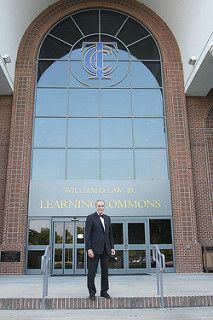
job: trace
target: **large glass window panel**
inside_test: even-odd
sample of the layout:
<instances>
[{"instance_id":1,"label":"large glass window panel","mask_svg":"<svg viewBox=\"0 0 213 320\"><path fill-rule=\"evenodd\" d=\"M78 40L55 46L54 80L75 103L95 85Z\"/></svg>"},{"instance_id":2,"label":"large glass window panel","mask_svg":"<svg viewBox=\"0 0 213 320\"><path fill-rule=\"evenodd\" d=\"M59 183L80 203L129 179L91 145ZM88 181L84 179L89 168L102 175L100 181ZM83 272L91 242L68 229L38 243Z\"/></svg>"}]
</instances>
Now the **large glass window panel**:
<instances>
[{"instance_id":1,"label":"large glass window panel","mask_svg":"<svg viewBox=\"0 0 213 320\"><path fill-rule=\"evenodd\" d=\"M65 251L65 269L72 269L73 267L73 249L71 248L66 248Z\"/></svg>"},{"instance_id":2,"label":"large glass window panel","mask_svg":"<svg viewBox=\"0 0 213 320\"><path fill-rule=\"evenodd\" d=\"M163 114L163 104L162 93L160 89L133 89L132 92L133 106L134 116L162 116Z\"/></svg>"},{"instance_id":3,"label":"large glass window panel","mask_svg":"<svg viewBox=\"0 0 213 320\"><path fill-rule=\"evenodd\" d=\"M126 90L120 89L103 89L101 93L101 112L103 116L130 116L131 114L131 91L127 89Z\"/></svg>"},{"instance_id":4,"label":"large glass window panel","mask_svg":"<svg viewBox=\"0 0 213 320\"><path fill-rule=\"evenodd\" d=\"M60 39L64 40L64 41L73 45L82 35L81 34L74 22L72 20L70 16L69 17L63 20L53 28L50 32L50 33Z\"/></svg>"},{"instance_id":5,"label":"large glass window panel","mask_svg":"<svg viewBox=\"0 0 213 320\"><path fill-rule=\"evenodd\" d=\"M58 39L51 37L53 36L48 35L45 40L42 46L40 51L39 58L46 58L57 59L61 58L66 55L70 51L71 47L70 45L66 44Z\"/></svg>"},{"instance_id":6,"label":"large glass window panel","mask_svg":"<svg viewBox=\"0 0 213 320\"><path fill-rule=\"evenodd\" d=\"M146 268L146 251L144 250L129 250L129 268L132 269L142 268Z\"/></svg>"},{"instance_id":7,"label":"large glass window panel","mask_svg":"<svg viewBox=\"0 0 213 320\"><path fill-rule=\"evenodd\" d=\"M97 10L92 10L88 11L87 9L87 11L79 13L73 15L73 18L82 32L86 35L94 33L98 33L99 29L99 11Z\"/></svg>"},{"instance_id":8,"label":"large glass window panel","mask_svg":"<svg viewBox=\"0 0 213 320\"><path fill-rule=\"evenodd\" d=\"M84 269L84 249L82 248L78 249L77 250L77 269Z\"/></svg>"},{"instance_id":9,"label":"large glass window panel","mask_svg":"<svg viewBox=\"0 0 213 320\"><path fill-rule=\"evenodd\" d=\"M135 165L136 179L142 179L146 180L153 179L168 179L167 168L167 163L166 150L163 150L146 149L142 150L135 150Z\"/></svg>"},{"instance_id":10,"label":"large glass window panel","mask_svg":"<svg viewBox=\"0 0 213 320\"><path fill-rule=\"evenodd\" d=\"M128 243L131 244L145 244L145 227L144 223L128 223Z\"/></svg>"},{"instance_id":11,"label":"large glass window panel","mask_svg":"<svg viewBox=\"0 0 213 320\"><path fill-rule=\"evenodd\" d=\"M77 225L77 243L80 244L84 243L84 235L85 223L81 222L78 222Z\"/></svg>"},{"instance_id":12,"label":"large glass window panel","mask_svg":"<svg viewBox=\"0 0 213 320\"><path fill-rule=\"evenodd\" d=\"M99 93L98 89L70 89L69 92L69 115L72 116L98 116L99 114Z\"/></svg>"},{"instance_id":13,"label":"large glass window panel","mask_svg":"<svg viewBox=\"0 0 213 320\"><path fill-rule=\"evenodd\" d=\"M132 139L132 126L131 119L129 118L103 118L101 121L101 141L102 147L131 147L133 146Z\"/></svg>"},{"instance_id":14,"label":"large glass window panel","mask_svg":"<svg viewBox=\"0 0 213 320\"><path fill-rule=\"evenodd\" d=\"M40 149L35 149L33 152L33 160L32 179L35 180L60 180L65 178L65 150L47 149L46 150Z\"/></svg>"},{"instance_id":15,"label":"large glass window panel","mask_svg":"<svg viewBox=\"0 0 213 320\"><path fill-rule=\"evenodd\" d=\"M113 73L109 74L110 79L101 79L101 87L104 88L112 86L119 85L123 87L130 86L129 79L128 75L130 71L130 65L129 61L120 61L119 60L118 65L116 61L115 61L110 60L106 61L106 64L113 68L116 66L115 71L114 69Z\"/></svg>"},{"instance_id":16,"label":"large glass window panel","mask_svg":"<svg viewBox=\"0 0 213 320\"><path fill-rule=\"evenodd\" d=\"M114 244L122 244L124 243L123 236L123 223L112 223L112 229L114 241Z\"/></svg>"},{"instance_id":17,"label":"large glass window panel","mask_svg":"<svg viewBox=\"0 0 213 320\"><path fill-rule=\"evenodd\" d=\"M80 61L76 61L72 60L69 62L71 77L70 75L69 85L71 86L75 86L75 84L73 81L72 75L79 83L78 82L78 87L81 83L87 86L92 87L98 88L99 86L99 79L96 78L96 79L83 67L81 59Z\"/></svg>"},{"instance_id":18,"label":"large glass window panel","mask_svg":"<svg viewBox=\"0 0 213 320\"><path fill-rule=\"evenodd\" d=\"M126 18L125 15L121 14L120 13L107 10L102 10L101 13L101 32L106 34L115 35L118 31ZM109 22L110 20L110 24Z\"/></svg>"},{"instance_id":19,"label":"large glass window panel","mask_svg":"<svg viewBox=\"0 0 213 320\"><path fill-rule=\"evenodd\" d=\"M150 36L146 38L129 47L130 52L136 60L137 59L146 59L150 60L159 59L159 53L156 45L152 37Z\"/></svg>"},{"instance_id":20,"label":"large glass window panel","mask_svg":"<svg viewBox=\"0 0 213 320\"><path fill-rule=\"evenodd\" d=\"M109 269L124 269L124 254L123 250L116 250L116 252L115 256L110 258L109 261Z\"/></svg>"},{"instance_id":21,"label":"large glass window panel","mask_svg":"<svg viewBox=\"0 0 213 320\"><path fill-rule=\"evenodd\" d=\"M171 249L162 249L161 247L160 252L165 255L165 264L166 268L170 268L174 267L173 250ZM152 250L150 250L151 262L151 268L156 268L156 263L153 259L152 253L153 254Z\"/></svg>"},{"instance_id":22,"label":"large glass window panel","mask_svg":"<svg viewBox=\"0 0 213 320\"><path fill-rule=\"evenodd\" d=\"M150 235L150 243L153 244L170 244L172 243L171 224L171 220L169 219L151 219L150 221L149 219Z\"/></svg>"},{"instance_id":23,"label":"large glass window panel","mask_svg":"<svg viewBox=\"0 0 213 320\"><path fill-rule=\"evenodd\" d=\"M73 119L69 119L68 126L68 146L71 147L98 147L99 145L99 119L93 118L75 118Z\"/></svg>"},{"instance_id":24,"label":"large glass window panel","mask_svg":"<svg viewBox=\"0 0 213 320\"><path fill-rule=\"evenodd\" d=\"M68 150L67 179L70 180L98 180L99 178L99 151L97 150L87 149L83 150L82 149L78 150Z\"/></svg>"},{"instance_id":25,"label":"large glass window panel","mask_svg":"<svg viewBox=\"0 0 213 320\"><path fill-rule=\"evenodd\" d=\"M101 174L101 178L107 180L129 180L133 179L133 154L132 150L124 150L120 149L122 150L102 150L102 159Z\"/></svg>"},{"instance_id":26,"label":"large glass window panel","mask_svg":"<svg viewBox=\"0 0 213 320\"><path fill-rule=\"evenodd\" d=\"M41 269L41 261L43 254L44 256L45 250L28 250L28 257L27 268L30 269Z\"/></svg>"},{"instance_id":27,"label":"large glass window panel","mask_svg":"<svg viewBox=\"0 0 213 320\"><path fill-rule=\"evenodd\" d=\"M65 244L72 244L73 242L73 223L65 223Z\"/></svg>"},{"instance_id":28,"label":"large glass window panel","mask_svg":"<svg viewBox=\"0 0 213 320\"><path fill-rule=\"evenodd\" d=\"M126 45L130 44L148 35L149 35L148 31L141 25L136 21L130 18L129 18L118 34L118 38L122 40Z\"/></svg>"},{"instance_id":29,"label":"large glass window panel","mask_svg":"<svg viewBox=\"0 0 213 320\"><path fill-rule=\"evenodd\" d=\"M66 89L62 89L48 88L50 89L44 88L38 88L37 90L36 103L36 110L35 115L38 116L66 116L67 110L67 91Z\"/></svg>"},{"instance_id":30,"label":"large glass window panel","mask_svg":"<svg viewBox=\"0 0 213 320\"><path fill-rule=\"evenodd\" d=\"M44 118L37 118L35 119L34 132L34 147L65 147L66 137L66 119Z\"/></svg>"},{"instance_id":31,"label":"large glass window panel","mask_svg":"<svg viewBox=\"0 0 213 320\"><path fill-rule=\"evenodd\" d=\"M55 249L55 254L54 265L54 269L62 269L62 249Z\"/></svg>"},{"instance_id":32,"label":"large glass window panel","mask_svg":"<svg viewBox=\"0 0 213 320\"><path fill-rule=\"evenodd\" d=\"M165 147L165 128L164 119L162 118L135 118L134 121L135 143L135 147Z\"/></svg>"},{"instance_id":33,"label":"large glass window panel","mask_svg":"<svg viewBox=\"0 0 213 320\"><path fill-rule=\"evenodd\" d=\"M63 228L64 224L62 223L55 223L55 244L63 244L63 235L64 231Z\"/></svg>"},{"instance_id":34,"label":"large glass window panel","mask_svg":"<svg viewBox=\"0 0 213 320\"><path fill-rule=\"evenodd\" d=\"M29 234L28 245L47 245L49 244L50 228L50 220L30 220L29 225Z\"/></svg>"},{"instance_id":35,"label":"large glass window panel","mask_svg":"<svg viewBox=\"0 0 213 320\"><path fill-rule=\"evenodd\" d=\"M68 65L68 61L54 61L56 62L50 61L39 61L38 72L38 86L67 86Z\"/></svg>"},{"instance_id":36,"label":"large glass window panel","mask_svg":"<svg viewBox=\"0 0 213 320\"><path fill-rule=\"evenodd\" d=\"M160 69L160 64L158 63L150 63L145 64L145 62L140 62L136 61L138 62L132 62L132 86L135 87L140 87L149 88L147 87L153 88L161 86L162 85L158 83L158 73ZM153 69L150 68L153 66Z\"/></svg>"}]
</instances>

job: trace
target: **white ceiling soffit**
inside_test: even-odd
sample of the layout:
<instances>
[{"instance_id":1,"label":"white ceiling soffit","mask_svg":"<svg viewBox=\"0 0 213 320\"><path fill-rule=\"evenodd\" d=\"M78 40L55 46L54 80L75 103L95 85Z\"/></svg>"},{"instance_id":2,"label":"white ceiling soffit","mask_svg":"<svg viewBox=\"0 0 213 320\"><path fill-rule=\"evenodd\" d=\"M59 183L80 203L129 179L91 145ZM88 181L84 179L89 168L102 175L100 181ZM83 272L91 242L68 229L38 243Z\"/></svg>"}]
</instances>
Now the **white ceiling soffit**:
<instances>
[{"instance_id":1,"label":"white ceiling soffit","mask_svg":"<svg viewBox=\"0 0 213 320\"><path fill-rule=\"evenodd\" d=\"M213 33L212 33L209 39L209 40L203 50L203 51L192 68L193 68L191 74L187 80L185 86L186 95L189 96L206 96L213 87Z\"/></svg>"}]
</instances>

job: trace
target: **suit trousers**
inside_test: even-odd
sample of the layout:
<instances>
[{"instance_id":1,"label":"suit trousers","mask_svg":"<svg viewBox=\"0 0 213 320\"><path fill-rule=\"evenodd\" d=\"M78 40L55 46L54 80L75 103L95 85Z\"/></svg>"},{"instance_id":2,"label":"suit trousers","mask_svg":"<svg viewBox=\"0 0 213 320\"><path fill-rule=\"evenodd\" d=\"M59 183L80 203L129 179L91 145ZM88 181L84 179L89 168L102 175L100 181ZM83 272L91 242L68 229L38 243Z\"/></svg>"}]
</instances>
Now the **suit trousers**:
<instances>
[{"instance_id":1,"label":"suit trousers","mask_svg":"<svg viewBox=\"0 0 213 320\"><path fill-rule=\"evenodd\" d=\"M92 258L88 257L88 270L87 285L89 292L90 295L95 295L96 291L95 282L95 276L96 274L99 261L101 262L101 294L107 293L108 288L109 290L108 276L108 272L109 258L108 254L104 251L102 254L96 255Z\"/></svg>"}]
</instances>

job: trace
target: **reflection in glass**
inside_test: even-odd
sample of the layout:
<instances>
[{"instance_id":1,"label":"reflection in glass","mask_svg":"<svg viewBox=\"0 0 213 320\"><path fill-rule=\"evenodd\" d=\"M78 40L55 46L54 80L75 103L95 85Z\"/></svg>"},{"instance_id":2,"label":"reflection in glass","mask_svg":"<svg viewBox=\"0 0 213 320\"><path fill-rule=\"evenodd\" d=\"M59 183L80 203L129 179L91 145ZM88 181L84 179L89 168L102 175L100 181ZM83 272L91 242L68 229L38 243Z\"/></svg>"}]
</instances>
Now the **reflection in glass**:
<instances>
[{"instance_id":1,"label":"reflection in glass","mask_svg":"<svg viewBox=\"0 0 213 320\"><path fill-rule=\"evenodd\" d=\"M123 244L123 223L112 223L112 228L114 240L114 244Z\"/></svg>"},{"instance_id":2,"label":"reflection in glass","mask_svg":"<svg viewBox=\"0 0 213 320\"><path fill-rule=\"evenodd\" d=\"M169 219L151 219L149 220L150 234L150 243L153 244L172 244L171 224L171 220Z\"/></svg>"},{"instance_id":3,"label":"reflection in glass","mask_svg":"<svg viewBox=\"0 0 213 320\"><path fill-rule=\"evenodd\" d=\"M63 244L63 223L55 223L55 244Z\"/></svg>"},{"instance_id":4,"label":"reflection in glass","mask_svg":"<svg viewBox=\"0 0 213 320\"><path fill-rule=\"evenodd\" d=\"M86 118L76 118L74 119L69 119L68 135L68 143L69 147L98 147L99 145L99 120L94 118L90 119Z\"/></svg>"},{"instance_id":5,"label":"reflection in glass","mask_svg":"<svg viewBox=\"0 0 213 320\"><path fill-rule=\"evenodd\" d=\"M44 256L45 250L28 250L28 257L27 268L30 269L41 269L41 261L43 254Z\"/></svg>"},{"instance_id":6,"label":"reflection in glass","mask_svg":"<svg viewBox=\"0 0 213 320\"><path fill-rule=\"evenodd\" d=\"M102 159L101 178L104 180L129 180L133 179L133 154L132 150L128 150L123 149L119 150L102 150Z\"/></svg>"},{"instance_id":7,"label":"reflection in glass","mask_svg":"<svg viewBox=\"0 0 213 320\"><path fill-rule=\"evenodd\" d=\"M102 126L101 139L103 148L104 147L132 147L132 128L131 119L129 118L105 118L101 120Z\"/></svg>"},{"instance_id":8,"label":"reflection in glass","mask_svg":"<svg viewBox=\"0 0 213 320\"><path fill-rule=\"evenodd\" d=\"M146 180L153 179L168 179L167 166L167 161L166 150L157 150L151 149L147 150L146 149L142 150L135 150L135 163L136 179L142 179Z\"/></svg>"},{"instance_id":9,"label":"reflection in glass","mask_svg":"<svg viewBox=\"0 0 213 320\"><path fill-rule=\"evenodd\" d=\"M62 269L62 249L55 249L54 265L54 269Z\"/></svg>"},{"instance_id":10,"label":"reflection in glass","mask_svg":"<svg viewBox=\"0 0 213 320\"><path fill-rule=\"evenodd\" d=\"M118 38L119 38L127 45L128 45L145 37L150 34L148 32L142 25L141 25L136 21L130 18L129 18L121 29L119 33L118 34Z\"/></svg>"},{"instance_id":11,"label":"reflection in glass","mask_svg":"<svg viewBox=\"0 0 213 320\"><path fill-rule=\"evenodd\" d=\"M72 269L73 267L73 250L72 248L68 248L66 249L65 250L65 269Z\"/></svg>"},{"instance_id":12,"label":"reflection in glass","mask_svg":"<svg viewBox=\"0 0 213 320\"><path fill-rule=\"evenodd\" d=\"M109 269L123 269L124 267L124 259L123 250L116 250L116 252L115 257L111 257L109 261Z\"/></svg>"},{"instance_id":13,"label":"reflection in glass","mask_svg":"<svg viewBox=\"0 0 213 320\"><path fill-rule=\"evenodd\" d=\"M165 128L164 119L160 118L136 118L135 120L134 118L135 139L135 147L165 147Z\"/></svg>"},{"instance_id":14,"label":"reflection in glass","mask_svg":"<svg viewBox=\"0 0 213 320\"><path fill-rule=\"evenodd\" d=\"M99 152L98 150L88 149L82 150L84 149L80 149L78 150L68 150L68 154L67 175L67 179L70 180L98 180L99 178Z\"/></svg>"},{"instance_id":15,"label":"reflection in glass","mask_svg":"<svg viewBox=\"0 0 213 320\"><path fill-rule=\"evenodd\" d=\"M73 224L71 223L65 223L65 244L72 244L73 242Z\"/></svg>"},{"instance_id":16,"label":"reflection in glass","mask_svg":"<svg viewBox=\"0 0 213 320\"><path fill-rule=\"evenodd\" d=\"M132 65L132 83L133 87L142 87L146 88L149 87L153 88L161 86L160 85L157 80L159 79L157 78L156 80L157 74L158 76L158 71L160 67L160 64L159 66L153 63L154 64L150 65L150 64L146 66L145 63L139 62L133 62ZM152 65L156 68L158 68L158 69L151 69L151 67Z\"/></svg>"},{"instance_id":17,"label":"reflection in glass","mask_svg":"<svg viewBox=\"0 0 213 320\"><path fill-rule=\"evenodd\" d=\"M145 227L144 223L128 223L128 243L131 244L145 244Z\"/></svg>"},{"instance_id":18,"label":"reflection in glass","mask_svg":"<svg viewBox=\"0 0 213 320\"><path fill-rule=\"evenodd\" d=\"M34 137L34 147L65 147L66 135L66 119L44 118L37 118L36 120L35 118Z\"/></svg>"},{"instance_id":19,"label":"reflection in glass","mask_svg":"<svg viewBox=\"0 0 213 320\"><path fill-rule=\"evenodd\" d=\"M84 269L84 249L77 249L77 269Z\"/></svg>"},{"instance_id":20,"label":"reflection in glass","mask_svg":"<svg viewBox=\"0 0 213 320\"><path fill-rule=\"evenodd\" d=\"M130 46L129 45L129 49L132 56L133 55L135 59L139 59L140 60L145 59L150 60L159 59L159 53L156 45L154 41L151 36L150 36L138 42L137 43Z\"/></svg>"},{"instance_id":21,"label":"reflection in glass","mask_svg":"<svg viewBox=\"0 0 213 320\"><path fill-rule=\"evenodd\" d=\"M131 114L131 91L127 89L126 90L120 89L103 89L101 93L101 111L103 116L130 116Z\"/></svg>"},{"instance_id":22,"label":"reflection in glass","mask_svg":"<svg viewBox=\"0 0 213 320\"><path fill-rule=\"evenodd\" d=\"M69 92L69 115L74 116L98 116L99 114L99 93L97 89L70 89Z\"/></svg>"},{"instance_id":23,"label":"reflection in glass","mask_svg":"<svg viewBox=\"0 0 213 320\"><path fill-rule=\"evenodd\" d=\"M55 59L59 59L68 54L71 48L71 46L67 44L66 44L58 39L51 37L53 36L48 35L47 36L42 46L40 51L39 58L46 58Z\"/></svg>"},{"instance_id":24,"label":"reflection in glass","mask_svg":"<svg viewBox=\"0 0 213 320\"><path fill-rule=\"evenodd\" d=\"M133 105L134 115L137 116L162 116L163 114L163 104L162 93L160 89L133 89L132 92Z\"/></svg>"},{"instance_id":25,"label":"reflection in glass","mask_svg":"<svg viewBox=\"0 0 213 320\"><path fill-rule=\"evenodd\" d=\"M129 267L130 269L139 268L146 268L146 251L144 250L129 250Z\"/></svg>"},{"instance_id":26,"label":"reflection in glass","mask_svg":"<svg viewBox=\"0 0 213 320\"><path fill-rule=\"evenodd\" d=\"M29 235L28 244L31 245L47 245L49 244L50 226L50 221L48 220L30 220L29 225Z\"/></svg>"},{"instance_id":27,"label":"reflection in glass","mask_svg":"<svg viewBox=\"0 0 213 320\"><path fill-rule=\"evenodd\" d=\"M36 116L66 116L67 108L67 91L66 89L46 88L38 88L37 90L36 103Z\"/></svg>"},{"instance_id":28,"label":"reflection in glass","mask_svg":"<svg viewBox=\"0 0 213 320\"><path fill-rule=\"evenodd\" d=\"M67 86L68 63L67 61L54 61L56 62L48 61L40 61L38 66L39 70L38 77L39 78L38 82L38 86Z\"/></svg>"},{"instance_id":29,"label":"reflection in glass","mask_svg":"<svg viewBox=\"0 0 213 320\"><path fill-rule=\"evenodd\" d=\"M35 180L60 180L65 178L65 151L63 150L47 149L48 150L42 149L34 149L33 156L33 162L32 179Z\"/></svg>"},{"instance_id":30,"label":"reflection in glass","mask_svg":"<svg viewBox=\"0 0 213 320\"><path fill-rule=\"evenodd\" d=\"M171 249L160 249L160 252L165 255L165 264L166 268L170 268L174 267L173 250ZM152 252L153 254L152 250L150 250L151 262L151 268L156 268L156 263L153 259Z\"/></svg>"},{"instance_id":31,"label":"reflection in glass","mask_svg":"<svg viewBox=\"0 0 213 320\"><path fill-rule=\"evenodd\" d=\"M78 222L77 225L77 243L79 244L84 243L84 232L85 224L82 222Z\"/></svg>"}]
</instances>

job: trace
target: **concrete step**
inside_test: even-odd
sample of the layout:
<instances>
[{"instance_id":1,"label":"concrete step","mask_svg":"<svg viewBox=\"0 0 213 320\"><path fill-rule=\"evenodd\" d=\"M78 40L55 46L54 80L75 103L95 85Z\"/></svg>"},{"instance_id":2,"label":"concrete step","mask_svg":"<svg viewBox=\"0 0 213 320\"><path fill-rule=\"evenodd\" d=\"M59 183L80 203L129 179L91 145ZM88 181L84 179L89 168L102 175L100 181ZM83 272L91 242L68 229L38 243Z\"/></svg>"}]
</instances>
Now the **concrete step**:
<instances>
[{"instance_id":1,"label":"concrete step","mask_svg":"<svg viewBox=\"0 0 213 320\"><path fill-rule=\"evenodd\" d=\"M45 309L49 310L70 309L133 309L156 308L161 308L161 300L159 296L154 296L150 297L114 297L110 299L106 299L101 297L97 297L94 301L87 298L81 298L47 297L45 300ZM195 296L191 296L164 296L164 302L165 308L193 307L202 307L213 306L213 295ZM25 298L0 298L0 310L37 310L42 309L42 298Z\"/></svg>"}]
</instances>

